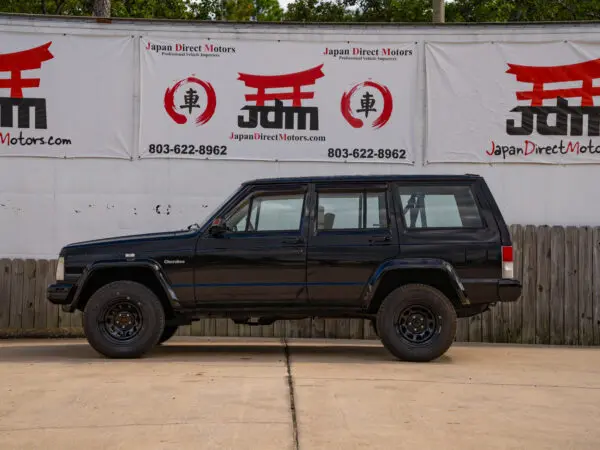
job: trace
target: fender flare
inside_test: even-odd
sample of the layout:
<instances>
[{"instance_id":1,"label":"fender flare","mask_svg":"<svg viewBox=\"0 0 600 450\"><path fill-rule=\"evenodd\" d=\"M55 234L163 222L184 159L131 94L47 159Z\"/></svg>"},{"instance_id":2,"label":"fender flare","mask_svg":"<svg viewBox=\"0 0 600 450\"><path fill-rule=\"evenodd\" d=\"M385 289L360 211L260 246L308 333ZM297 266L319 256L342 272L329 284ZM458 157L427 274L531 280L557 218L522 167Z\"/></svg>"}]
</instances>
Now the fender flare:
<instances>
[{"instance_id":1,"label":"fender flare","mask_svg":"<svg viewBox=\"0 0 600 450\"><path fill-rule=\"evenodd\" d=\"M368 309L378 288L385 274L393 271L412 270L416 269L421 270L441 270L446 274L462 306L471 305L465 288L453 266L445 260L436 258L398 258L385 261L375 270L366 285L362 295L363 307Z\"/></svg>"},{"instance_id":2,"label":"fender flare","mask_svg":"<svg viewBox=\"0 0 600 450\"><path fill-rule=\"evenodd\" d=\"M174 310L180 307L179 301L174 291L171 286L169 281L161 266L156 261L149 259L144 260L126 261L119 260L117 261L97 261L85 267L75 286L75 290L71 302L62 309L67 312L73 312L76 310L80 300L81 294L86 285L95 273L105 269L126 268L131 268L131 267L148 269L153 273L163 290L171 306Z\"/></svg>"}]
</instances>

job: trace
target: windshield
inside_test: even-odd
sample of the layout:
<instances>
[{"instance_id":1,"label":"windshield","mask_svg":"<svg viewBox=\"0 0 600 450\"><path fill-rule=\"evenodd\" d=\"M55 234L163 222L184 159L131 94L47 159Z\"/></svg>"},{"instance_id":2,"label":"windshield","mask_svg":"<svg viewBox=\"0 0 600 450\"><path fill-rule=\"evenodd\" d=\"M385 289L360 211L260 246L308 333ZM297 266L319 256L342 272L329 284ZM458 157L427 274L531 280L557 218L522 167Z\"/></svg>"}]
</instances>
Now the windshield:
<instances>
[{"instance_id":1,"label":"windshield","mask_svg":"<svg viewBox=\"0 0 600 450\"><path fill-rule=\"evenodd\" d=\"M237 194L239 190L239 185L238 188L234 189L232 193L214 208L208 216L206 216L206 220L204 221L203 225L203 229L213 217L219 209L220 209L227 203Z\"/></svg>"}]
</instances>

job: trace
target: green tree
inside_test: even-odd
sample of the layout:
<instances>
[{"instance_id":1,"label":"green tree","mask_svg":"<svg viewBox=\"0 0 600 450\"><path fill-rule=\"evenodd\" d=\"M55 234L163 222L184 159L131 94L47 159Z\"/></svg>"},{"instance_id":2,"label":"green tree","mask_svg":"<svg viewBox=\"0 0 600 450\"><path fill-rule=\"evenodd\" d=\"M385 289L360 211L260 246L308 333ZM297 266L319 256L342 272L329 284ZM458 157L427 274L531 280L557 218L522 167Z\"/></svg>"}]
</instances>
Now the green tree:
<instances>
[{"instance_id":1,"label":"green tree","mask_svg":"<svg viewBox=\"0 0 600 450\"><path fill-rule=\"evenodd\" d=\"M111 16L116 17L149 18L180 19L209 19L217 13L220 2L212 0L111 0ZM73 15L77 16L86 15L92 15L94 0L0 0L0 12L30 14Z\"/></svg>"},{"instance_id":2,"label":"green tree","mask_svg":"<svg viewBox=\"0 0 600 450\"><path fill-rule=\"evenodd\" d=\"M356 7L356 20L363 22L430 22L432 19L432 4L431 0L346 0L347 5Z\"/></svg>"},{"instance_id":3,"label":"green tree","mask_svg":"<svg viewBox=\"0 0 600 450\"><path fill-rule=\"evenodd\" d=\"M152 18L179 19L184 19L188 18L188 11L186 2L182 0L112 0L111 13L113 17Z\"/></svg>"},{"instance_id":4,"label":"green tree","mask_svg":"<svg viewBox=\"0 0 600 450\"><path fill-rule=\"evenodd\" d=\"M9 13L30 14L68 15L92 15L92 0L87 1L83 0L0 0L0 11Z\"/></svg>"},{"instance_id":5,"label":"green tree","mask_svg":"<svg viewBox=\"0 0 600 450\"><path fill-rule=\"evenodd\" d=\"M284 20L298 22L344 22L354 20L354 14L347 8L345 4L338 0L328 1L330 0L297 0L288 5L287 11L284 15Z\"/></svg>"},{"instance_id":6,"label":"green tree","mask_svg":"<svg viewBox=\"0 0 600 450\"><path fill-rule=\"evenodd\" d=\"M446 4L446 20L450 22L513 22L528 21L532 22L543 21L564 21L595 20L600 19L600 0L457 0Z\"/></svg>"},{"instance_id":7,"label":"green tree","mask_svg":"<svg viewBox=\"0 0 600 450\"><path fill-rule=\"evenodd\" d=\"M280 21L283 16L283 11L277 0L225 0L225 19L233 21L247 21L251 20L264 21Z\"/></svg>"},{"instance_id":8,"label":"green tree","mask_svg":"<svg viewBox=\"0 0 600 450\"><path fill-rule=\"evenodd\" d=\"M223 7L223 2L220 0L187 0L187 18L195 20L221 20L225 18Z\"/></svg>"}]
</instances>

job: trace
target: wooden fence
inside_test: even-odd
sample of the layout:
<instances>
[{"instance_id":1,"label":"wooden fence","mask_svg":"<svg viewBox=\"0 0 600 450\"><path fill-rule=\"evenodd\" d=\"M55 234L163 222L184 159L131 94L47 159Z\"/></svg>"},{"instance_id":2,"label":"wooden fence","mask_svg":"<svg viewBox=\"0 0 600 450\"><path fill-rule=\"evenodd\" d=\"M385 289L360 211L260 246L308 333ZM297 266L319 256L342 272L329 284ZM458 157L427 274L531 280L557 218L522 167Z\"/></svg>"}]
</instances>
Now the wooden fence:
<instances>
[{"instance_id":1,"label":"wooden fence","mask_svg":"<svg viewBox=\"0 0 600 450\"><path fill-rule=\"evenodd\" d=\"M523 281L523 296L515 304L499 304L484 314L470 318L460 319L456 341L569 345L600 345L600 227L573 227L521 226L510 227L515 249L515 276ZM81 313L66 314L45 299L45 289L54 279L56 260L15 260L2 259L0 263L0 336L82 336ZM177 334L200 336L235 336L376 339L368 321L356 319L333 320L327 319L281 321L269 326L236 325L228 319L206 319L181 328Z\"/></svg>"}]
</instances>

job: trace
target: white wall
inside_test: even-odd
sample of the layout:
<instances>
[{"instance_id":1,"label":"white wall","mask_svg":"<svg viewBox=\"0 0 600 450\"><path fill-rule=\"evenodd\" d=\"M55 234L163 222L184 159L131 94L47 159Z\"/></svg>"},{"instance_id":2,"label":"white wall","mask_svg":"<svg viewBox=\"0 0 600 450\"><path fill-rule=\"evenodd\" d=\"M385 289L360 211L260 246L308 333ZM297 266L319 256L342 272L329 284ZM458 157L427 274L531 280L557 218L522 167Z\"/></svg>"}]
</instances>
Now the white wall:
<instances>
[{"instance_id":1,"label":"white wall","mask_svg":"<svg viewBox=\"0 0 600 450\"><path fill-rule=\"evenodd\" d=\"M477 165L434 165L412 167L400 165L242 162L238 161L148 161L20 159L0 159L0 257L55 257L61 246L74 241L114 235L182 228L193 222L199 222L242 181L256 177L349 174L398 173L478 173L486 178L509 224L600 225L600 209L596 207L598 191L597 182L600 169L596 166L551 167L516 165L496 167Z\"/></svg>"},{"instance_id":2,"label":"white wall","mask_svg":"<svg viewBox=\"0 0 600 450\"><path fill-rule=\"evenodd\" d=\"M75 241L115 235L182 228L193 222L199 222L243 180L260 177L347 174L404 173L477 173L485 177L494 193L507 222L513 224L600 225L600 210L597 206L597 181L600 175L600 167L595 165L556 166L525 164L439 164L423 165L423 155L418 155L415 165L344 163L296 163L184 160L142 160L82 159L0 158L0 257L33 257L54 258L62 245ZM259 25L231 25L225 34L217 25L202 26L118 22L105 26L80 20L14 19L0 16L0 25L3 29L56 30L85 33L108 32L126 29L132 33L178 36L191 33L200 36L221 34L225 37L243 38L244 33L273 33L274 38L292 34L299 38L309 35L316 40L315 28L275 25L258 30ZM416 39L415 35L451 34L453 39L519 39L544 40L546 32L565 37L582 27L581 39L598 40L599 27L530 26L523 28L497 26L437 27L383 27L375 28L319 27L319 32L343 38L360 35L362 40L385 41ZM421 120L417 135L423 139L424 124ZM422 105L415 114L425 117Z\"/></svg>"}]
</instances>

